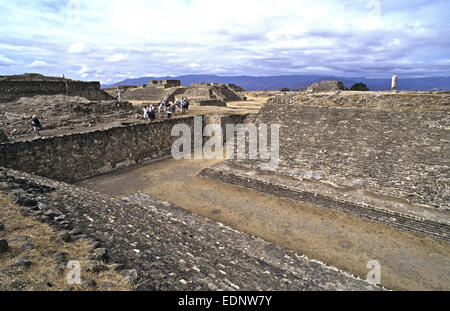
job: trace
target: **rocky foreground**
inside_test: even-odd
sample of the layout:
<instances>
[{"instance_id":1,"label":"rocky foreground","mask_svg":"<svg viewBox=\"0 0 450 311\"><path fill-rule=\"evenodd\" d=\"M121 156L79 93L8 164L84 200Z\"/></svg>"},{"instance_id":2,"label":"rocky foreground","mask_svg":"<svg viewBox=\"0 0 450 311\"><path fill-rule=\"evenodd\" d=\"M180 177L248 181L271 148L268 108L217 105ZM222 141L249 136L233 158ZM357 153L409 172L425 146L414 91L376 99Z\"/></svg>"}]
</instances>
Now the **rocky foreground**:
<instances>
[{"instance_id":1,"label":"rocky foreground","mask_svg":"<svg viewBox=\"0 0 450 311\"><path fill-rule=\"evenodd\" d=\"M136 290L373 290L380 289L365 281L296 253L292 252L249 235L232 229L141 193L134 194L122 200L113 199L101 194L92 192L66 184L6 169L0 169L0 192L14 199L17 204L23 206L23 213L41 222L49 224L67 244L76 241L85 241L91 249L90 258L97 261L92 270L97 266L115 270L119 270L126 283ZM34 285L25 284L22 289L32 289ZM4 278L8 271L2 270L0 278ZM6 252L0 255L2 260L8 256ZM65 256L66 261L78 259Z\"/></svg>"}]
</instances>

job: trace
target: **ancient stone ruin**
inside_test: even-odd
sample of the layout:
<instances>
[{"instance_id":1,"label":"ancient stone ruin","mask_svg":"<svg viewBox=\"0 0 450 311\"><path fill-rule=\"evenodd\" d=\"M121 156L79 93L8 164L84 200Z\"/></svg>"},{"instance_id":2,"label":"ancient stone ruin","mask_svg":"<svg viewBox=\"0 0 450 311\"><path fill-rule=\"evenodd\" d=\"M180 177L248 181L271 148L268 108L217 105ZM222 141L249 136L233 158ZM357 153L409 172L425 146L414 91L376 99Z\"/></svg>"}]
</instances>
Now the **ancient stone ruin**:
<instances>
[{"instance_id":1,"label":"ancient stone ruin","mask_svg":"<svg viewBox=\"0 0 450 311\"><path fill-rule=\"evenodd\" d=\"M325 80L320 82L314 83L309 87L307 89L308 92L314 92L312 93L321 92L327 92L343 90L348 90L348 89L342 82L334 80L330 81Z\"/></svg>"},{"instance_id":2,"label":"ancient stone ruin","mask_svg":"<svg viewBox=\"0 0 450 311\"><path fill-rule=\"evenodd\" d=\"M163 83L158 80L155 84L151 80L147 85L133 86L124 86L112 87L105 90L107 93L116 98L117 96L117 89L118 87L126 91L122 94L122 99L134 101L132 100L146 101L154 103L158 103L162 101L166 96L172 103L175 99L175 95L184 93L185 87L179 86L173 86L179 83L172 83L167 84Z\"/></svg>"},{"instance_id":3,"label":"ancient stone ruin","mask_svg":"<svg viewBox=\"0 0 450 311\"><path fill-rule=\"evenodd\" d=\"M0 191L25 208L23 213L65 232L69 239L83 239L99 248L97 259L109 265L120 264L134 288L142 290L379 290L383 288L365 280L369 246L357 246L361 237L355 233L352 224L364 226L364 234L383 244L374 253L386 254L384 241L392 239L395 250L388 249L387 254L398 266L383 261L388 276L397 273L407 279L402 273L408 269L416 288L449 289L446 277L450 236L450 179L448 167L449 142L448 127L450 123L449 94L416 93L400 94L342 92L338 94L305 94L273 95L256 114L220 113L203 114L200 140L204 143L210 138L201 135L206 126L216 124L223 130L229 125L255 126L276 124L280 125L278 166L268 170L261 170L262 159L222 159L199 169L168 161L184 174L193 173L201 185L209 185L221 191L218 199L202 188L188 194L197 206L203 204L197 197L220 200L224 207L216 207L202 216L148 194L140 187L153 176L134 175L132 185L124 185L120 175L116 181L123 187L128 186L140 189L120 198L89 190L78 183L100 176L107 176L171 158L173 144L178 137L170 135L175 125L182 125L195 134L196 116L189 115L152 122L130 123L82 132L67 133L43 138L0 142ZM218 84L193 84L188 88L170 80L131 88L123 94L125 98L156 98L186 96L199 105L212 101L242 100L237 86ZM230 227L219 221L228 221L229 217L241 217L243 225L268 212L263 205L270 199L291 209L281 228L276 227L270 214L264 218L263 226L271 227L277 238L288 237L285 248L276 245L271 238L260 239L261 226L247 227L248 231ZM306 227L312 235L343 237L336 244L326 241L319 245L311 245L308 257L298 250L290 250L291 244L309 237L293 235L291 230ZM352 252L362 252L360 268L349 265L335 265L309 258L322 248L327 252L336 251L344 257ZM89 113L95 109L109 115L111 106L92 106L89 101L66 104L66 97L48 110L67 111L72 116ZM305 216L303 224L291 223L289 217L295 215L298 201ZM400 289L409 288L410 283L383 279L382 283ZM423 266L432 265L432 272L408 264L412 252ZM251 203L249 193L263 203L250 210L242 210L242 205ZM121 114L132 108L128 102L114 108ZM343 87L334 82L319 88ZM435 253L425 252L423 246L436 248ZM343 239L348 230L355 240ZM324 219L328 220L323 228L315 225ZM273 133L269 130L268 141L270 148ZM165 168L163 178L172 179ZM398 241L407 241L414 251ZM228 195L231 185L238 186Z\"/></svg>"},{"instance_id":4,"label":"ancient stone ruin","mask_svg":"<svg viewBox=\"0 0 450 311\"><path fill-rule=\"evenodd\" d=\"M38 74L22 74L24 75L6 76L0 76L0 102L6 102L13 101L21 97L31 97L37 95L54 95L59 94L69 96L77 96L84 97L90 100L111 100L115 99L102 90L100 88L100 82L91 82L77 81L65 78L49 77Z\"/></svg>"},{"instance_id":5,"label":"ancient stone ruin","mask_svg":"<svg viewBox=\"0 0 450 311\"><path fill-rule=\"evenodd\" d=\"M228 83L224 85L228 86L227 87L236 92L243 92L246 90L241 87L231 83Z\"/></svg>"},{"instance_id":6,"label":"ancient stone ruin","mask_svg":"<svg viewBox=\"0 0 450 311\"><path fill-rule=\"evenodd\" d=\"M226 84L210 83L193 83L190 87L186 89L182 96L189 98L195 105L203 106L207 105L226 106L227 102L237 101L241 101L247 99L242 95L234 90L242 89L234 85L230 86Z\"/></svg>"},{"instance_id":7,"label":"ancient stone ruin","mask_svg":"<svg viewBox=\"0 0 450 311\"><path fill-rule=\"evenodd\" d=\"M193 83L190 87L182 86L180 80L151 80L147 85L135 86L118 86L127 90L123 95L123 99L128 100L139 100L160 103L166 96L171 103L182 97L187 97L192 105L199 106L226 106L226 102L246 100L246 98L242 93L243 89L233 84L203 83ZM115 96L117 87L113 87L106 90L111 96Z\"/></svg>"},{"instance_id":8,"label":"ancient stone ruin","mask_svg":"<svg viewBox=\"0 0 450 311\"><path fill-rule=\"evenodd\" d=\"M180 80L150 80L148 84L149 86L153 86L167 88L177 87L181 86L181 84Z\"/></svg>"},{"instance_id":9,"label":"ancient stone ruin","mask_svg":"<svg viewBox=\"0 0 450 311\"><path fill-rule=\"evenodd\" d=\"M84 97L60 95L36 95L32 97L23 97L11 102L0 103L0 121L4 134L13 140L18 139L27 135L31 132L30 121L33 115L37 115L45 130L61 131L67 129L76 128L89 128L101 123L109 123L128 118L135 118L136 113L140 113L140 109L136 110L131 103L124 101L120 102L113 100L92 101Z\"/></svg>"}]
</instances>

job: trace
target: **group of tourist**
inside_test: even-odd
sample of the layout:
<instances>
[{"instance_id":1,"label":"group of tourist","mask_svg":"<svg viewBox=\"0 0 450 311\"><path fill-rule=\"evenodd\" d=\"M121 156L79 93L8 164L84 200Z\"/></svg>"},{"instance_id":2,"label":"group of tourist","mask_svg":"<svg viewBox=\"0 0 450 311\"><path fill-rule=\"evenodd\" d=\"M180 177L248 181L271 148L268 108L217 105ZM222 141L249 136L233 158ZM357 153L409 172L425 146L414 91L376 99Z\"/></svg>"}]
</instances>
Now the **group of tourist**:
<instances>
[{"instance_id":1,"label":"group of tourist","mask_svg":"<svg viewBox=\"0 0 450 311\"><path fill-rule=\"evenodd\" d=\"M170 119L173 113L183 113L189 110L189 101L187 98L183 97L177 100L173 103L169 102L166 96L161 102L158 109L159 114L165 113L163 112L166 111L168 119ZM144 119L149 119L150 122L156 120L156 109L153 104L149 104L143 108L144 116L143 114ZM34 133L36 138L41 137L39 130L42 128L41 124L37 116L33 114L32 120L32 124Z\"/></svg>"},{"instance_id":2,"label":"group of tourist","mask_svg":"<svg viewBox=\"0 0 450 311\"><path fill-rule=\"evenodd\" d=\"M167 118L170 119L174 113L183 113L189 110L189 100L184 97L177 99L174 103L170 103L166 96L160 103L158 109L159 114L162 115L165 111L167 114ZM153 104L149 104L143 108L144 112L143 118L151 120L149 121L154 121L156 117L156 109Z\"/></svg>"},{"instance_id":3,"label":"group of tourist","mask_svg":"<svg viewBox=\"0 0 450 311\"><path fill-rule=\"evenodd\" d=\"M155 112L155 108L153 104L151 104L143 108L144 112L144 119L148 119L147 118L151 121L155 120L156 116Z\"/></svg>"}]
</instances>

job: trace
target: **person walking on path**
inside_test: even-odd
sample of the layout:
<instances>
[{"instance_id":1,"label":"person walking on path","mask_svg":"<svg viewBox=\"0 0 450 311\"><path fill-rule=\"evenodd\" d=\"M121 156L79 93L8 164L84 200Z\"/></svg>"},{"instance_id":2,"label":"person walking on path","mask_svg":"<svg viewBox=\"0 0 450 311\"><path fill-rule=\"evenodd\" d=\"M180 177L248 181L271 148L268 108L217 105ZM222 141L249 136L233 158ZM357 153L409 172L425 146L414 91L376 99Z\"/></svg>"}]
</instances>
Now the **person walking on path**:
<instances>
[{"instance_id":1,"label":"person walking on path","mask_svg":"<svg viewBox=\"0 0 450 311\"><path fill-rule=\"evenodd\" d=\"M33 130L35 134L36 139L37 138L41 137L39 130L42 127L40 122L37 116L35 115L33 115L32 118L32 122Z\"/></svg>"}]
</instances>

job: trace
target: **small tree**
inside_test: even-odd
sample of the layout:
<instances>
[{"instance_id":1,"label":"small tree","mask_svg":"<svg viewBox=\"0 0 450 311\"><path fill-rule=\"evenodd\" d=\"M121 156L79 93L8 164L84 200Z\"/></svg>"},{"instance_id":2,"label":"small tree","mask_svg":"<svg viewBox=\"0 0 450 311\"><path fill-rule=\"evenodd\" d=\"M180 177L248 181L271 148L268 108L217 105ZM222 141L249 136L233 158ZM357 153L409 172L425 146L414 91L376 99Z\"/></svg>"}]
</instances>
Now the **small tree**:
<instances>
[{"instance_id":1,"label":"small tree","mask_svg":"<svg viewBox=\"0 0 450 311\"><path fill-rule=\"evenodd\" d=\"M288 92L291 90L287 87L283 87L281 90L281 92Z\"/></svg>"},{"instance_id":2,"label":"small tree","mask_svg":"<svg viewBox=\"0 0 450 311\"><path fill-rule=\"evenodd\" d=\"M361 83L357 83L353 85L350 89L350 90L355 91L370 91L364 83L360 82Z\"/></svg>"}]
</instances>

